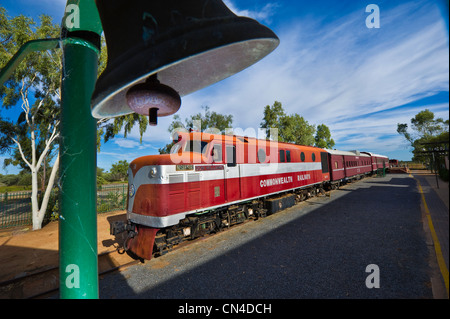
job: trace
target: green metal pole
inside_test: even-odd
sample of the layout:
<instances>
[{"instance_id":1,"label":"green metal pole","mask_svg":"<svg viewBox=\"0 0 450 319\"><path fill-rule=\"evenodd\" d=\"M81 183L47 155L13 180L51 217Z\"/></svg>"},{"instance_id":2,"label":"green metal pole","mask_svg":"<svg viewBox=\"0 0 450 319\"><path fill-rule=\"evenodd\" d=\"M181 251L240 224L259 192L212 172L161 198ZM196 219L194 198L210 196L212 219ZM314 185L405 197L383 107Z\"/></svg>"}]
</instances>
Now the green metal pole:
<instances>
[{"instance_id":1,"label":"green metal pole","mask_svg":"<svg viewBox=\"0 0 450 319\"><path fill-rule=\"evenodd\" d=\"M98 298L97 231L96 196L96 120L91 116L90 107L90 100L96 80L98 56L96 52L86 46L74 43L64 45L64 72L62 82L62 101L60 155L60 203L61 207L59 227L60 277L60 298Z\"/></svg>"},{"instance_id":2,"label":"green metal pole","mask_svg":"<svg viewBox=\"0 0 450 319\"><path fill-rule=\"evenodd\" d=\"M98 14L93 0L84 0L80 1L68 1L68 8L76 9L68 13L80 15L71 18L74 29L70 30L63 46L63 66L61 88L61 97L62 101L60 139L60 211L59 234L60 272L60 299L93 299L98 297L97 217L96 212L96 120L92 117L90 105L92 95L97 77L98 49L87 39L94 30L98 37L102 29L93 30L82 23L88 18L96 17L95 24L99 24Z\"/></svg>"}]
</instances>

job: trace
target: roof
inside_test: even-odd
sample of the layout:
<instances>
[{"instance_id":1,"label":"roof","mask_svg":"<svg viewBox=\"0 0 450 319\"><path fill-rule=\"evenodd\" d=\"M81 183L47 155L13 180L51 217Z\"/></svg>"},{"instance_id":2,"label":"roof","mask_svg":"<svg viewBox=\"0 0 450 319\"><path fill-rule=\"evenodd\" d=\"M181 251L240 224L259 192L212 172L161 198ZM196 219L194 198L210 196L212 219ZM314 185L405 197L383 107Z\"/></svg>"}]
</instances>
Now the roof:
<instances>
[{"instance_id":1,"label":"roof","mask_svg":"<svg viewBox=\"0 0 450 319\"><path fill-rule=\"evenodd\" d=\"M358 151L344 151L336 150L326 149L326 150L329 154L336 155L356 156L367 157L369 157L369 155L362 153L361 153Z\"/></svg>"},{"instance_id":2,"label":"roof","mask_svg":"<svg viewBox=\"0 0 450 319\"><path fill-rule=\"evenodd\" d=\"M377 154L369 152L364 152L362 153L369 154L371 156L377 157L381 157L388 158L388 156Z\"/></svg>"}]
</instances>

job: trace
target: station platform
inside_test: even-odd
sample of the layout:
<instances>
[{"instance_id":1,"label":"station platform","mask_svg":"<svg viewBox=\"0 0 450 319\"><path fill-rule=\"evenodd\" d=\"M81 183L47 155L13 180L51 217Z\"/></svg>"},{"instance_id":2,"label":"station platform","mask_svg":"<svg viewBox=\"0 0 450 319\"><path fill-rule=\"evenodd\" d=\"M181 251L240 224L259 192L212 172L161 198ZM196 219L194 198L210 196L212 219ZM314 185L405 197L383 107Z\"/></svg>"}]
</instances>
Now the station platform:
<instances>
[{"instance_id":1,"label":"station platform","mask_svg":"<svg viewBox=\"0 0 450 319\"><path fill-rule=\"evenodd\" d=\"M419 191L423 194L421 205L422 207L424 227L428 235L427 242L435 258L430 261L430 265L433 269L435 274L432 278L433 294L436 298L440 299L449 297L449 199L449 183L443 181L437 176L429 171L417 170L413 170L409 173L417 180Z\"/></svg>"}]
</instances>

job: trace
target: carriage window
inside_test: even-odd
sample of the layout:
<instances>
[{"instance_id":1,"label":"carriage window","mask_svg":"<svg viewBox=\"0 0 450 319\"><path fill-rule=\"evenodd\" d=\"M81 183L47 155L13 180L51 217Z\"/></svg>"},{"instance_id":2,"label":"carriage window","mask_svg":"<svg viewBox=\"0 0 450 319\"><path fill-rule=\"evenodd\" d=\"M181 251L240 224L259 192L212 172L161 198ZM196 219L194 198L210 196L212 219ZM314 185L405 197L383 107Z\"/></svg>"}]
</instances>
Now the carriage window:
<instances>
[{"instance_id":1,"label":"carriage window","mask_svg":"<svg viewBox=\"0 0 450 319\"><path fill-rule=\"evenodd\" d=\"M286 160L287 162L291 162L291 157L289 149L287 152L286 150Z\"/></svg>"},{"instance_id":2,"label":"carriage window","mask_svg":"<svg viewBox=\"0 0 450 319\"><path fill-rule=\"evenodd\" d=\"M285 162L285 152L284 150L280 150L279 153L280 161L281 163Z\"/></svg>"},{"instance_id":3,"label":"carriage window","mask_svg":"<svg viewBox=\"0 0 450 319\"><path fill-rule=\"evenodd\" d=\"M236 166L236 149L234 145L226 145L226 162L229 167Z\"/></svg>"},{"instance_id":4,"label":"carriage window","mask_svg":"<svg viewBox=\"0 0 450 319\"><path fill-rule=\"evenodd\" d=\"M315 153L312 153L312 161L315 162L316 160L316 158Z\"/></svg>"},{"instance_id":5,"label":"carriage window","mask_svg":"<svg viewBox=\"0 0 450 319\"><path fill-rule=\"evenodd\" d=\"M335 166L335 169L339 168L338 167L338 162L336 161L334 162Z\"/></svg>"},{"instance_id":6,"label":"carriage window","mask_svg":"<svg viewBox=\"0 0 450 319\"><path fill-rule=\"evenodd\" d=\"M301 161L304 162L305 160L305 156L304 152L301 152Z\"/></svg>"}]
</instances>

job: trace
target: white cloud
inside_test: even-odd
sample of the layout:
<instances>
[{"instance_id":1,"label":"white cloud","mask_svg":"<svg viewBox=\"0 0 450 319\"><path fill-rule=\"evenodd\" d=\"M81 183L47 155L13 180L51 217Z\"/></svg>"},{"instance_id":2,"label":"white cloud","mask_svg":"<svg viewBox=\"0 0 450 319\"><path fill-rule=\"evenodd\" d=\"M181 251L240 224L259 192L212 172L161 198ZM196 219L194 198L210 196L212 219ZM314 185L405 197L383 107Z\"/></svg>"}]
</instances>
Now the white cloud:
<instances>
[{"instance_id":1,"label":"white cloud","mask_svg":"<svg viewBox=\"0 0 450 319\"><path fill-rule=\"evenodd\" d=\"M448 37L438 8L432 4L417 2L408 2L389 9L382 7L381 29L366 29L364 8L335 20L328 20L310 16L298 19L288 25L282 23L283 16L277 16L276 4L267 5L258 11L238 9L233 1L224 1L235 13L252 17L259 20L270 19L282 27L275 30L281 40L280 45L273 53L249 68L216 84L190 95L183 97L181 109L177 114L183 119L200 111L202 105L208 105L212 110L222 114L232 114L234 127L258 129L262 119L264 106L279 100L288 114L298 113L312 124L328 124L338 146L347 149L373 149L378 152L384 149L394 151L396 147L401 151L405 151L405 144L396 132L397 123L406 123L423 108L419 106L404 108L397 107L449 89ZM153 145L170 143L170 135L167 129L173 117L159 118L158 127L150 127L144 135L144 142ZM134 129L129 137L139 139L138 129ZM448 118L442 110L445 106L439 105L440 117Z\"/></svg>"},{"instance_id":2,"label":"white cloud","mask_svg":"<svg viewBox=\"0 0 450 319\"><path fill-rule=\"evenodd\" d=\"M361 147L380 147L387 141L376 139L388 131L396 133L396 123L401 122L398 111L388 114L391 118L389 124L383 116L374 116L374 112L386 111L441 91L448 91L448 40L438 9L430 5L423 6L411 3L383 12L384 21L380 30L366 29L361 13L354 13L324 25L319 21L303 19L278 32L281 42L279 47L273 53L248 69L205 90L184 98L185 108L194 109L203 104L209 105L211 109L220 113L234 115L234 125L244 128L249 127L257 128L262 119L264 106L277 100L281 102L287 113L298 113L313 124L325 123L337 132L336 140L345 139L346 134L369 132L377 135L371 140L360 139ZM356 116L368 116L365 121L342 121ZM408 120L418 112L417 108L408 112Z\"/></svg>"},{"instance_id":3,"label":"white cloud","mask_svg":"<svg viewBox=\"0 0 450 319\"><path fill-rule=\"evenodd\" d=\"M261 22L265 22L270 23L277 7L278 7L278 3L269 3L265 4L262 8L258 10L238 9L233 1L227 0L223 0L224 4L234 13L238 16L243 16L252 18Z\"/></svg>"},{"instance_id":4,"label":"white cloud","mask_svg":"<svg viewBox=\"0 0 450 319\"><path fill-rule=\"evenodd\" d=\"M117 138L113 140L114 143L121 147L126 148L137 148L141 145L135 140L128 139L122 138Z\"/></svg>"}]
</instances>

